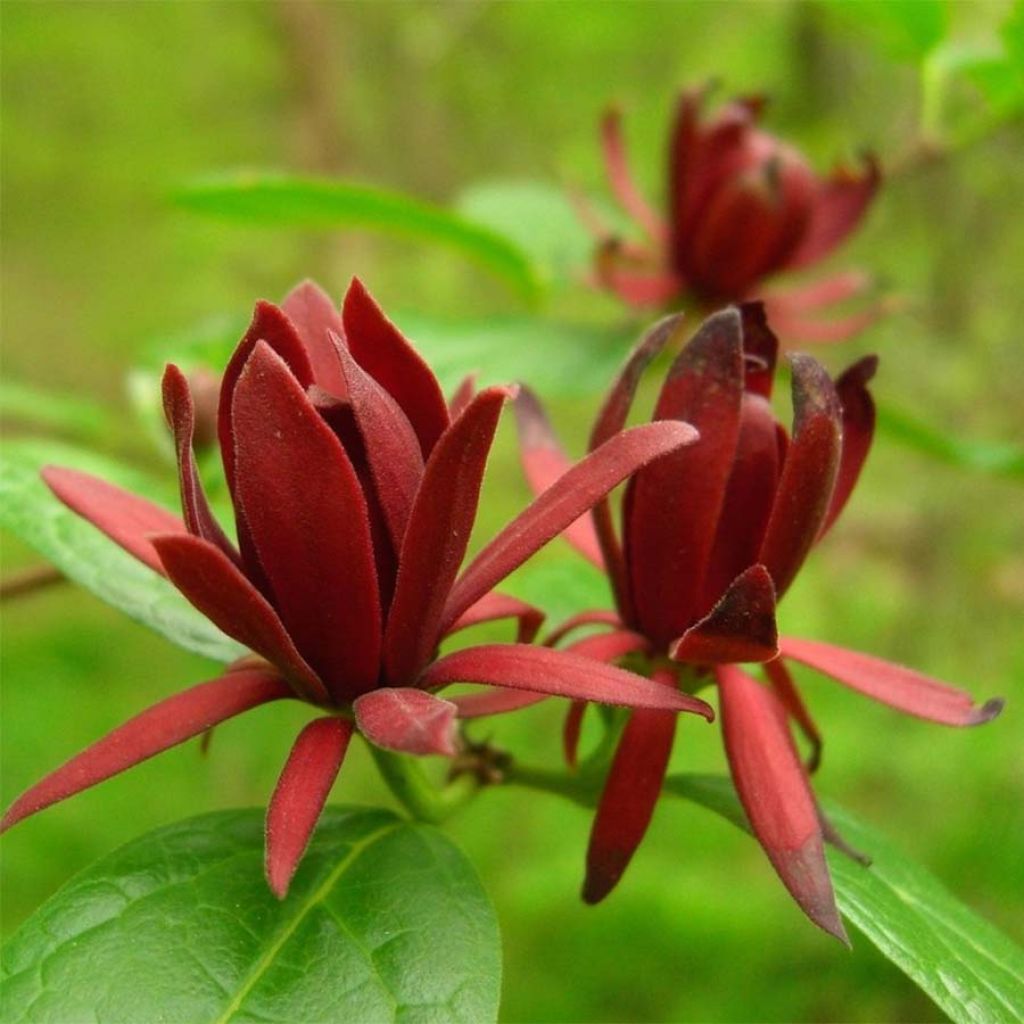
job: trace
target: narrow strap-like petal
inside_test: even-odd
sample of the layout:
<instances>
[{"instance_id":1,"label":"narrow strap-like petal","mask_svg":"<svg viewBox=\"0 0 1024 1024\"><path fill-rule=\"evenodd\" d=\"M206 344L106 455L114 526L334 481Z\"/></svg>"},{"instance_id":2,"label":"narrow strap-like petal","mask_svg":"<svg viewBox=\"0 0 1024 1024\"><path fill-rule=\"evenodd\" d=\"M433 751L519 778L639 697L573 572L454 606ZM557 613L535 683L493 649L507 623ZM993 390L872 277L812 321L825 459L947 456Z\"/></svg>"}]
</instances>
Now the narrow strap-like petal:
<instances>
[{"instance_id":1,"label":"narrow strap-like petal","mask_svg":"<svg viewBox=\"0 0 1024 1024\"><path fill-rule=\"evenodd\" d=\"M566 713L563 723L562 738L563 754L567 767L571 770L575 770L578 765L578 751L583 721L588 705L587 701L572 701Z\"/></svg>"},{"instance_id":2,"label":"narrow strap-like petal","mask_svg":"<svg viewBox=\"0 0 1024 1024\"><path fill-rule=\"evenodd\" d=\"M657 420L686 420L700 433L700 441L638 472L629 486L629 517L624 526L632 596L638 622L655 643L667 644L682 634L694 618L737 445L744 383L742 357L741 314L733 307L708 318L674 362L663 386L654 415Z\"/></svg>"},{"instance_id":3,"label":"narrow strap-like petal","mask_svg":"<svg viewBox=\"0 0 1024 1024\"><path fill-rule=\"evenodd\" d=\"M876 417L874 400L867 386L877 370L878 356L867 356L849 367L836 381L836 390L842 410L842 446L836 482L825 521L818 536L824 535L842 512L858 480L872 444Z\"/></svg>"},{"instance_id":4,"label":"narrow strap-like petal","mask_svg":"<svg viewBox=\"0 0 1024 1024\"><path fill-rule=\"evenodd\" d=\"M440 386L431 370L399 330L385 315L358 278L353 278L344 300L342 314L347 345L355 360L393 396L412 424L420 441L424 458L428 457L434 445L449 424L448 409Z\"/></svg>"},{"instance_id":5,"label":"narrow strap-like petal","mask_svg":"<svg viewBox=\"0 0 1024 1024\"><path fill-rule=\"evenodd\" d=\"M521 387L514 404L518 433L521 462L528 485L535 496L539 496L571 467L572 463L562 448L538 399L527 387ZM563 533L564 538L589 561L600 568L605 567L601 550L590 516L585 514L568 526Z\"/></svg>"},{"instance_id":6,"label":"narrow strap-like petal","mask_svg":"<svg viewBox=\"0 0 1024 1024\"><path fill-rule=\"evenodd\" d=\"M955 726L971 726L985 723L997 716L1005 703L999 698L992 699L979 706L969 694L903 666L861 653L823 643L791 637L780 637L780 650L783 657L802 663L869 697L903 712L937 723Z\"/></svg>"},{"instance_id":7,"label":"narrow strap-like petal","mask_svg":"<svg viewBox=\"0 0 1024 1024\"><path fill-rule=\"evenodd\" d=\"M430 665L421 676L419 685L432 690L456 682L473 682L629 707L643 707L700 714L711 722L714 717L713 710L704 701L622 669L567 651L513 644L509 645L481 645L449 654Z\"/></svg>"},{"instance_id":8,"label":"narrow strap-like petal","mask_svg":"<svg viewBox=\"0 0 1024 1024\"><path fill-rule=\"evenodd\" d=\"M187 528L180 518L169 511L146 500L89 474L69 468L46 466L41 471L41 477L56 497L74 512L89 522L130 554L157 573L166 573L149 537L155 533L187 533Z\"/></svg>"},{"instance_id":9,"label":"narrow strap-like petal","mask_svg":"<svg viewBox=\"0 0 1024 1024\"><path fill-rule=\"evenodd\" d=\"M516 643L529 643L534 640L545 618L545 613L537 607L512 596L492 591L474 604L449 628L448 634L483 623L503 620L508 618L515 619L517 623Z\"/></svg>"},{"instance_id":10,"label":"narrow strap-like petal","mask_svg":"<svg viewBox=\"0 0 1024 1024\"><path fill-rule=\"evenodd\" d=\"M190 532L213 543L235 562L239 562L239 555L214 517L207 500L197 468L193 447L195 423L195 411L188 380L177 366L168 363L163 376L162 387L163 408L175 442L183 514L184 520Z\"/></svg>"},{"instance_id":11,"label":"narrow strap-like petal","mask_svg":"<svg viewBox=\"0 0 1024 1024\"><path fill-rule=\"evenodd\" d=\"M770 328L765 304L759 301L750 301L739 304L742 321L745 385L747 392L768 399L772 393L779 347L779 342L775 332Z\"/></svg>"},{"instance_id":12,"label":"narrow strap-like petal","mask_svg":"<svg viewBox=\"0 0 1024 1024\"><path fill-rule=\"evenodd\" d=\"M306 349L313 372L314 382L326 391L339 398L346 398L345 382L340 372L331 334L344 338L344 330L340 313L328 295L314 282L306 280L294 288L282 302L281 307L296 328Z\"/></svg>"},{"instance_id":13,"label":"narrow strap-like petal","mask_svg":"<svg viewBox=\"0 0 1024 1024\"><path fill-rule=\"evenodd\" d=\"M849 944L835 902L834 893L825 858L816 804L785 721L785 712L772 691L733 666L720 666L716 671L721 698L722 727L726 751L736 788L753 830L787 889L812 921L844 943Z\"/></svg>"},{"instance_id":14,"label":"narrow strap-like petal","mask_svg":"<svg viewBox=\"0 0 1024 1024\"><path fill-rule=\"evenodd\" d=\"M265 873L270 888L280 900L286 896L291 880L305 851L344 759L353 729L351 722L335 717L326 717L315 720L304 727L295 742L279 778L267 810L265 845Z\"/></svg>"},{"instance_id":15,"label":"narrow strap-like petal","mask_svg":"<svg viewBox=\"0 0 1024 1024\"><path fill-rule=\"evenodd\" d=\"M296 691L313 703L327 703L330 698L323 684L298 651L276 612L266 599L219 548L204 539L188 535L153 536L153 544L172 582L196 608L226 634L273 663L294 684Z\"/></svg>"},{"instance_id":16,"label":"narrow strap-like petal","mask_svg":"<svg viewBox=\"0 0 1024 1024\"><path fill-rule=\"evenodd\" d=\"M499 533L477 556L456 582L445 608L442 625L454 622L474 603L619 483L642 466L696 440L697 432L686 423L665 422L642 425L619 433L574 466Z\"/></svg>"},{"instance_id":17,"label":"narrow strap-like petal","mask_svg":"<svg viewBox=\"0 0 1024 1024\"><path fill-rule=\"evenodd\" d=\"M706 616L685 632L671 647L669 656L678 661L694 665L769 661L778 655L778 637L775 616L775 594L771 578L764 566L756 564L736 578L719 601Z\"/></svg>"},{"instance_id":18,"label":"narrow strap-like petal","mask_svg":"<svg viewBox=\"0 0 1024 1024\"><path fill-rule=\"evenodd\" d=\"M19 797L6 812L0 825L0 832L51 805L97 784L149 758L204 732L217 724L264 703L294 696L288 684L274 673L256 670L236 670L177 694L149 708L120 726L57 769Z\"/></svg>"},{"instance_id":19,"label":"narrow strap-like petal","mask_svg":"<svg viewBox=\"0 0 1024 1024\"><path fill-rule=\"evenodd\" d=\"M662 264L658 253L644 252L637 255L618 237L608 237L600 243L595 254L594 265L594 278L597 285L613 292L624 302L641 310L653 307L661 307L680 296L684 289L684 282L672 269Z\"/></svg>"},{"instance_id":20,"label":"narrow strap-like petal","mask_svg":"<svg viewBox=\"0 0 1024 1024\"><path fill-rule=\"evenodd\" d=\"M349 699L375 685L379 671L381 639L381 612L367 506L358 478L341 443L315 409L288 367L268 346L258 343L235 388L233 417L236 433L236 488L260 560L272 588L274 604L296 646L337 699Z\"/></svg>"},{"instance_id":21,"label":"narrow strap-like petal","mask_svg":"<svg viewBox=\"0 0 1024 1024\"><path fill-rule=\"evenodd\" d=\"M605 111L601 124L601 138L606 168L610 185L624 211L635 220L654 243L661 243L667 235L667 228L664 222L640 193L629 168L622 131L620 110L614 106Z\"/></svg>"},{"instance_id":22,"label":"narrow strap-like petal","mask_svg":"<svg viewBox=\"0 0 1024 1024\"><path fill-rule=\"evenodd\" d=\"M417 436L410 422L393 397L353 359L338 337L334 336L336 359L340 363L352 410L362 438L370 471L395 551L400 550L413 503L424 472L424 460Z\"/></svg>"},{"instance_id":23,"label":"narrow strap-like petal","mask_svg":"<svg viewBox=\"0 0 1024 1024\"><path fill-rule=\"evenodd\" d=\"M463 559L475 519L484 471L502 407L511 394L504 388L488 388L476 396L463 415L441 436L428 459L422 483L415 500L400 553L398 577L385 633L384 662L387 680L395 685L412 684L423 665L431 658L441 635L455 621L441 622L445 602ZM459 609L460 617L470 605Z\"/></svg>"},{"instance_id":24,"label":"narrow strap-like petal","mask_svg":"<svg viewBox=\"0 0 1024 1024\"><path fill-rule=\"evenodd\" d=\"M456 706L458 719L470 719L508 713L549 699L550 694L507 689L499 687L487 687L481 691L453 696L447 699Z\"/></svg>"},{"instance_id":25,"label":"narrow strap-like petal","mask_svg":"<svg viewBox=\"0 0 1024 1024\"><path fill-rule=\"evenodd\" d=\"M588 610L574 615L565 620L545 637L544 642L546 646L556 646L560 641L579 629L594 625L606 625L621 629L623 624L620 616L615 612L607 610Z\"/></svg>"},{"instance_id":26,"label":"narrow strap-like petal","mask_svg":"<svg viewBox=\"0 0 1024 1024\"><path fill-rule=\"evenodd\" d=\"M457 752L455 722L457 707L453 702L439 698L421 689L404 687L377 689L357 698L353 705L357 727L362 735L378 747L406 754L454 756Z\"/></svg>"},{"instance_id":27,"label":"narrow strap-like petal","mask_svg":"<svg viewBox=\"0 0 1024 1024\"><path fill-rule=\"evenodd\" d=\"M465 376L452 394L448 404L449 416L452 422L463 413L476 393L476 373L470 373Z\"/></svg>"},{"instance_id":28,"label":"narrow strap-like petal","mask_svg":"<svg viewBox=\"0 0 1024 1024\"><path fill-rule=\"evenodd\" d=\"M825 519L833 492L842 444L841 411L834 387L826 372L814 358L795 354L791 359L793 375L794 430L785 457L772 511L765 533L759 559L771 573L779 599L785 593L815 541Z\"/></svg>"},{"instance_id":29,"label":"narrow strap-like petal","mask_svg":"<svg viewBox=\"0 0 1024 1024\"><path fill-rule=\"evenodd\" d=\"M782 658L777 658L764 664L764 671L777 697L789 716L798 726L811 748L811 752L806 763L807 774L813 774L820 766L823 747L823 741L820 731L810 714Z\"/></svg>"}]
</instances>

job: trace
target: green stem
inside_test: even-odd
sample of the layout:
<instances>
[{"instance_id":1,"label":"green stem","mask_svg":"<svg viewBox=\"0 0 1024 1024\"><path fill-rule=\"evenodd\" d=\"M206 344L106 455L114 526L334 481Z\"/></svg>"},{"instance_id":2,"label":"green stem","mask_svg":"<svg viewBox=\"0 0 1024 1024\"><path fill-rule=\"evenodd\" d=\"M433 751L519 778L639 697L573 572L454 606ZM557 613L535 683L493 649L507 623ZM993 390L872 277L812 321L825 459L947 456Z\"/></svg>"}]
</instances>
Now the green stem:
<instances>
[{"instance_id":1,"label":"green stem","mask_svg":"<svg viewBox=\"0 0 1024 1024\"><path fill-rule=\"evenodd\" d=\"M433 824L440 824L467 803L480 788L476 779L468 775L460 776L440 790L425 776L417 758L383 750L369 743L368 745L379 772L395 797L415 819Z\"/></svg>"}]
</instances>

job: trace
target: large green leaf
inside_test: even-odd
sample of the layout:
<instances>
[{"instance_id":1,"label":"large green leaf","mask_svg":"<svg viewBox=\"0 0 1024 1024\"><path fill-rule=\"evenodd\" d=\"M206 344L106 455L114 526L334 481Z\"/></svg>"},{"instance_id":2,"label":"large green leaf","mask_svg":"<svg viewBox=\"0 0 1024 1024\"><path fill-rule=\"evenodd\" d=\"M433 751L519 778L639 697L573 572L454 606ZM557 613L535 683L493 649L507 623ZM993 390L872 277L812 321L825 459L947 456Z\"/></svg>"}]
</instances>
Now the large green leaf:
<instances>
[{"instance_id":1,"label":"large green leaf","mask_svg":"<svg viewBox=\"0 0 1024 1024\"><path fill-rule=\"evenodd\" d=\"M263 813L256 810L217 812L162 828L114 852L71 881L37 911L4 947L0 1017L6 1022L183 1022L377 1022L482 1024L496 1019L500 984L500 942L494 912L469 862L447 838L432 827L404 822L385 810L327 809L285 901L275 899L263 878Z\"/></svg>"},{"instance_id":2,"label":"large green leaf","mask_svg":"<svg viewBox=\"0 0 1024 1024\"><path fill-rule=\"evenodd\" d=\"M49 463L87 471L118 485L174 507L173 491L148 475L93 453L48 441L26 439L6 441L0 462L0 525L28 544L75 582L182 647L223 662L230 662L246 652L198 613L170 583L147 568L58 501L41 481L38 471Z\"/></svg>"},{"instance_id":3,"label":"large green leaf","mask_svg":"<svg viewBox=\"0 0 1024 1024\"><path fill-rule=\"evenodd\" d=\"M307 178L275 173L238 173L201 179L184 185L173 194L178 203L200 213L249 224L328 229L343 227L367 228L431 242L456 250L501 279L526 300L533 303L540 295L536 273L527 256L506 238L460 215L415 198L373 186L343 181Z\"/></svg>"},{"instance_id":4,"label":"large green leaf","mask_svg":"<svg viewBox=\"0 0 1024 1024\"><path fill-rule=\"evenodd\" d=\"M55 430L71 437L85 441L109 441L119 428L109 409L97 403L74 395L47 392L30 385L5 380L0 383L0 416L14 420L21 424Z\"/></svg>"},{"instance_id":5,"label":"large green leaf","mask_svg":"<svg viewBox=\"0 0 1024 1024\"><path fill-rule=\"evenodd\" d=\"M1018 1020L1024 1005L1024 952L1012 940L961 903L933 875L900 852L893 844L846 812L826 802L826 814L852 847L870 856L872 865L865 867L839 851L830 848L828 858L840 910L877 948L930 996L943 1011L959 1024L984 1024ZM666 791L695 801L746 829L745 817L728 778L696 776L674 776L666 781Z\"/></svg>"}]
</instances>

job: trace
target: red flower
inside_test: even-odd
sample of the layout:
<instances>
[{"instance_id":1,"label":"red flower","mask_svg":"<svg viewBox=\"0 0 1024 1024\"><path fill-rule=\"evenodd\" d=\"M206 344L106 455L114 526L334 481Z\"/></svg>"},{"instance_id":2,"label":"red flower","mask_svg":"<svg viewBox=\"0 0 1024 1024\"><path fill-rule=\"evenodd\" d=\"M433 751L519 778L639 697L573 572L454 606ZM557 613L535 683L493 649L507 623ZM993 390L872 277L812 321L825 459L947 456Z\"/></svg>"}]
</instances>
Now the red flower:
<instances>
[{"instance_id":1,"label":"red flower","mask_svg":"<svg viewBox=\"0 0 1024 1024\"><path fill-rule=\"evenodd\" d=\"M684 419L701 431L699 442L637 472L624 491L621 541L605 499L566 532L571 543L608 572L619 614L606 637L627 635L651 660L654 681L677 684L680 673L694 684L714 681L718 684L726 752L735 784L753 829L786 886L814 922L844 938L823 853L823 822L786 723L789 717L803 730L814 748L808 770L816 767L822 741L786 668L789 661L801 662L868 696L918 717L949 725L975 725L995 717L1003 703L997 700L976 708L970 696L904 667L818 642L777 636L774 606L847 501L867 455L873 434L874 408L867 384L877 366L874 356L859 361L833 382L813 358L792 356L794 422L791 436L776 419L769 403L778 346L759 304L749 304L710 316L673 362L657 400L655 420ZM596 903L613 888L646 830L662 783L675 729L674 717L646 710L633 712L623 733L598 809L589 847L584 898ZM680 316L656 324L633 352L609 394L591 435L591 446L601 445L623 428L643 368L680 329ZM566 461L537 402L526 391L516 400L524 465L533 489L544 489L563 469ZM767 687L736 666L747 662L764 663ZM567 720L567 748L573 756L581 706ZM579 616L567 628L586 622L608 623L607 613Z\"/></svg>"},{"instance_id":2,"label":"red flower","mask_svg":"<svg viewBox=\"0 0 1024 1024\"><path fill-rule=\"evenodd\" d=\"M634 184L627 165L618 111L608 111L601 127L608 176L616 198L647 236L644 244L622 242L588 216L601 239L596 265L598 281L634 306L662 305L688 294L706 309L750 298L766 298L776 329L794 341L836 341L854 334L874 320L877 311L861 311L843 319L823 320L814 317L822 308L854 297L868 286L863 274L848 272L772 296L761 294L763 281L780 272L805 268L828 256L859 224L881 181L877 164L869 157L859 171L840 166L826 179L819 178L796 149L758 128L763 99L737 99L724 106L713 118L701 118L706 90L690 90L681 96L669 146L667 220L651 209Z\"/></svg>"},{"instance_id":3,"label":"red flower","mask_svg":"<svg viewBox=\"0 0 1024 1024\"><path fill-rule=\"evenodd\" d=\"M651 425L621 434L570 470L504 530L459 574L474 520L485 464L508 388L460 389L454 414L431 371L356 280L339 313L318 287L302 284L279 307L261 302L222 379L217 430L235 516L237 548L214 519L202 489L193 452L195 416L188 380L170 365L163 383L164 405L177 447L183 518L78 471L49 467L43 475L56 496L173 584L220 629L255 652L217 677L146 710L62 766L16 800L3 819L3 828L259 704L291 697L308 702L322 713L299 734L270 803L267 820L267 877L275 893L284 896L344 757L353 729L383 748L417 754L455 754L455 718L487 712L434 696L433 691L455 681L713 716L706 703L610 666L599 669L581 655L520 644L477 646L434 660L442 638L473 623L502 618L518 619L520 641L531 641L543 618L533 607L491 591L505 576L638 467L696 439L694 428L680 423Z\"/></svg>"}]
</instances>

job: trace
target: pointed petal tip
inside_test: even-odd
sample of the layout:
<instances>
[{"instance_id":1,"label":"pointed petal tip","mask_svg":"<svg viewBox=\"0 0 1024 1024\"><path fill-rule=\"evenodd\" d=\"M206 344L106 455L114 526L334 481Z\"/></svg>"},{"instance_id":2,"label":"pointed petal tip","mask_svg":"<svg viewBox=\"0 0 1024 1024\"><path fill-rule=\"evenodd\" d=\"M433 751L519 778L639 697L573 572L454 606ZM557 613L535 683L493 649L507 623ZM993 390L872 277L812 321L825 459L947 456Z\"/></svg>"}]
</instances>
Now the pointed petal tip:
<instances>
[{"instance_id":1,"label":"pointed petal tip","mask_svg":"<svg viewBox=\"0 0 1024 1024\"><path fill-rule=\"evenodd\" d=\"M1004 709L1005 703L1005 699L1000 697L988 700L980 707L975 710L967 724L972 726L984 724L998 717Z\"/></svg>"},{"instance_id":2,"label":"pointed petal tip","mask_svg":"<svg viewBox=\"0 0 1024 1024\"><path fill-rule=\"evenodd\" d=\"M596 874L588 871L581 890L581 900L589 906L593 906L603 901L608 896L615 886L618 880L618 876L612 877Z\"/></svg>"}]
</instances>

